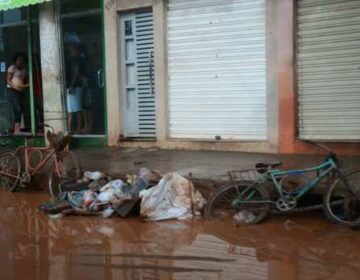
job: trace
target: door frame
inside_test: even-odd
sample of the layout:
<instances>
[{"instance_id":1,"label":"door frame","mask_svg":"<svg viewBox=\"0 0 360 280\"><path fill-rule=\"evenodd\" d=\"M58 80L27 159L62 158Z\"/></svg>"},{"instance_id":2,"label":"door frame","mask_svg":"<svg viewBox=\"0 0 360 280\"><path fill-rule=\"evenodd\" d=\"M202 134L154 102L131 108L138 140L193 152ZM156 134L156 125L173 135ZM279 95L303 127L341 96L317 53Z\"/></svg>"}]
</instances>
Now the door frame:
<instances>
[{"instance_id":1,"label":"door frame","mask_svg":"<svg viewBox=\"0 0 360 280\"><path fill-rule=\"evenodd\" d=\"M16 22L4 23L0 25L3 28L7 27L24 26L27 35L26 40L26 47L27 65L29 84L29 95L30 103L29 101L30 111L31 137L29 145L36 146L45 146L45 141L44 137L36 134L35 106L34 94L33 71L33 47L34 43L32 22L35 22L32 15L31 11L34 7L30 5L25 7L17 8L15 9L25 9L26 13L26 19ZM0 142L10 146L15 146L24 145L26 140L27 134L25 137L21 135L14 136L0 136ZM37 39L41 40L40 35ZM0 12L6 12L5 10ZM38 8L38 6L35 7Z\"/></svg>"},{"instance_id":2,"label":"door frame","mask_svg":"<svg viewBox=\"0 0 360 280\"><path fill-rule=\"evenodd\" d=\"M61 71L61 84L62 98L64 114L64 120L67 119L65 101L66 98L65 75L64 44L63 39L62 20L65 18L70 18L85 17L93 15L100 15L102 27L101 28L101 46L102 50L101 54L103 87L102 86L103 94L103 100L102 113L104 121L104 134L98 135L73 135L71 142L71 147L103 147L107 146L108 138L107 100L107 89L106 70L105 37L104 0L100 0L100 7L95 9L90 9L87 11L68 13L64 15L61 15L61 7L60 0L55 0L55 10L57 22L58 29L60 33L59 40L60 51ZM64 121L63 127L65 132L67 128L66 121Z\"/></svg>"}]
</instances>

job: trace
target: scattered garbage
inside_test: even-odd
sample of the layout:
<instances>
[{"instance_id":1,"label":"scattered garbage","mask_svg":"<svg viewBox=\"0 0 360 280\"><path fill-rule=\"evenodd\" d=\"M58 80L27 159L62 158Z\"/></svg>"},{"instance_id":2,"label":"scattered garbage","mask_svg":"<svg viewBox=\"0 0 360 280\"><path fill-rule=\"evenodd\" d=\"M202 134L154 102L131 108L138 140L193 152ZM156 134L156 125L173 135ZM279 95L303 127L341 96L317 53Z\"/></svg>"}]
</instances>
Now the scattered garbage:
<instances>
[{"instance_id":1,"label":"scattered garbage","mask_svg":"<svg viewBox=\"0 0 360 280\"><path fill-rule=\"evenodd\" d=\"M126 178L114 180L104 173L97 171L85 171L83 177L76 180L61 182L59 188L61 191L57 198L48 202L43 203L39 208L49 215L50 218L55 219L63 217L65 215L77 215L100 216L104 218L109 218L115 215L126 218L136 208L142 219L149 221L155 221L171 219L184 219L200 215L205 203L205 199L201 196L200 192L195 189L191 181L176 173L168 173L162 179L159 173L143 167L139 171L139 175L126 175Z\"/></svg>"},{"instance_id":2,"label":"scattered garbage","mask_svg":"<svg viewBox=\"0 0 360 280\"><path fill-rule=\"evenodd\" d=\"M171 219L184 219L199 215L205 204L205 200L201 195L194 187L191 181L176 173L169 173L164 176L159 183L159 184L149 189L141 191L140 194L141 201L140 212L141 217L149 221L155 221Z\"/></svg>"},{"instance_id":3,"label":"scattered garbage","mask_svg":"<svg viewBox=\"0 0 360 280\"><path fill-rule=\"evenodd\" d=\"M233 216L233 218L237 224L250 224L254 222L256 218L256 216L251 212L245 210L241 210Z\"/></svg>"}]
</instances>

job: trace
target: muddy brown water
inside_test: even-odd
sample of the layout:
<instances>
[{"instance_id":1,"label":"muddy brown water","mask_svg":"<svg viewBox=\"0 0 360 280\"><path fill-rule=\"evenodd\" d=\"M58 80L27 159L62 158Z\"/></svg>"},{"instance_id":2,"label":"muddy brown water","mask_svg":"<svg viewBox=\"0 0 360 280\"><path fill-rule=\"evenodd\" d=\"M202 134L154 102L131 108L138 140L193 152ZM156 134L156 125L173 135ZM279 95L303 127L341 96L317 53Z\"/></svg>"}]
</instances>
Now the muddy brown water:
<instances>
[{"instance_id":1,"label":"muddy brown water","mask_svg":"<svg viewBox=\"0 0 360 280\"><path fill-rule=\"evenodd\" d=\"M360 232L337 226L326 221L320 216L309 215L303 216L274 217L258 226L235 227L231 222L204 221L202 218L189 221L176 221L145 223L134 217L127 219L114 218L105 220L97 217L66 217L59 219L50 219L35 208L49 197L42 193L14 193L0 192L0 279L130 279L260 279L288 280L299 279L360 279Z\"/></svg>"}]
</instances>

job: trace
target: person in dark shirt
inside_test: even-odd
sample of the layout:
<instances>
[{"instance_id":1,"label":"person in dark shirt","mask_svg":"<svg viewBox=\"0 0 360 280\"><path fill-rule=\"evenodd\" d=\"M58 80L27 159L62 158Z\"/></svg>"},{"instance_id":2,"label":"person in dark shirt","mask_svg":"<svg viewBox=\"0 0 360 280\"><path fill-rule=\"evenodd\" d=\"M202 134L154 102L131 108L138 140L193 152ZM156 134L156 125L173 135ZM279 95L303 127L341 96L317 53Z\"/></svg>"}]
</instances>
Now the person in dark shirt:
<instances>
[{"instance_id":1,"label":"person in dark shirt","mask_svg":"<svg viewBox=\"0 0 360 280\"><path fill-rule=\"evenodd\" d=\"M68 118L67 122L68 130L77 134L81 134L83 127L83 105L82 100L83 92L86 86L86 82L84 77L82 73L82 69L86 63L85 58L81 55L79 43L75 42L70 42L65 45L66 49L65 61L66 83L66 95ZM74 116L76 116L76 130L74 124Z\"/></svg>"}]
</instances>

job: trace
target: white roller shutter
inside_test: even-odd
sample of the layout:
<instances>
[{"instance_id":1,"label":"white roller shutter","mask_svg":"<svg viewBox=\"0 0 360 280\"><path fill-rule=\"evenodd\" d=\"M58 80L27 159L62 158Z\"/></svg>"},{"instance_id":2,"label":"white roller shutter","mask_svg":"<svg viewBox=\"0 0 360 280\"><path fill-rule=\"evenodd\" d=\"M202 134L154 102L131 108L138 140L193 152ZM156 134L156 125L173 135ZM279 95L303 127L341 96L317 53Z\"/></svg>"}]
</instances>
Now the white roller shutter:
<instances>
[{"instance_id":1,"label":"white roller shutter","mask_svg":"<svg viewBox=\"0 0 360 280\"><path fill-rule=\"evenodd\" d=\"M300 138L319 140L360 140L360 0L299 0L297 14L297 53L299 108L299 128Z\"/></svg>"},{"instance_id":2,"label":"white roller shutter","mask_svg":"<svg viewBox=\"0 0 360 280\"><path fill-rule=\"evenodd\" d=\"M222 139L265 140L267 134L266 107L266 76L265 53L265 0L168 0L168 38L169 94L169 114L170 136L174 138L186 138L213 139L219 135Z\"/></svg>"}]
</instances>

